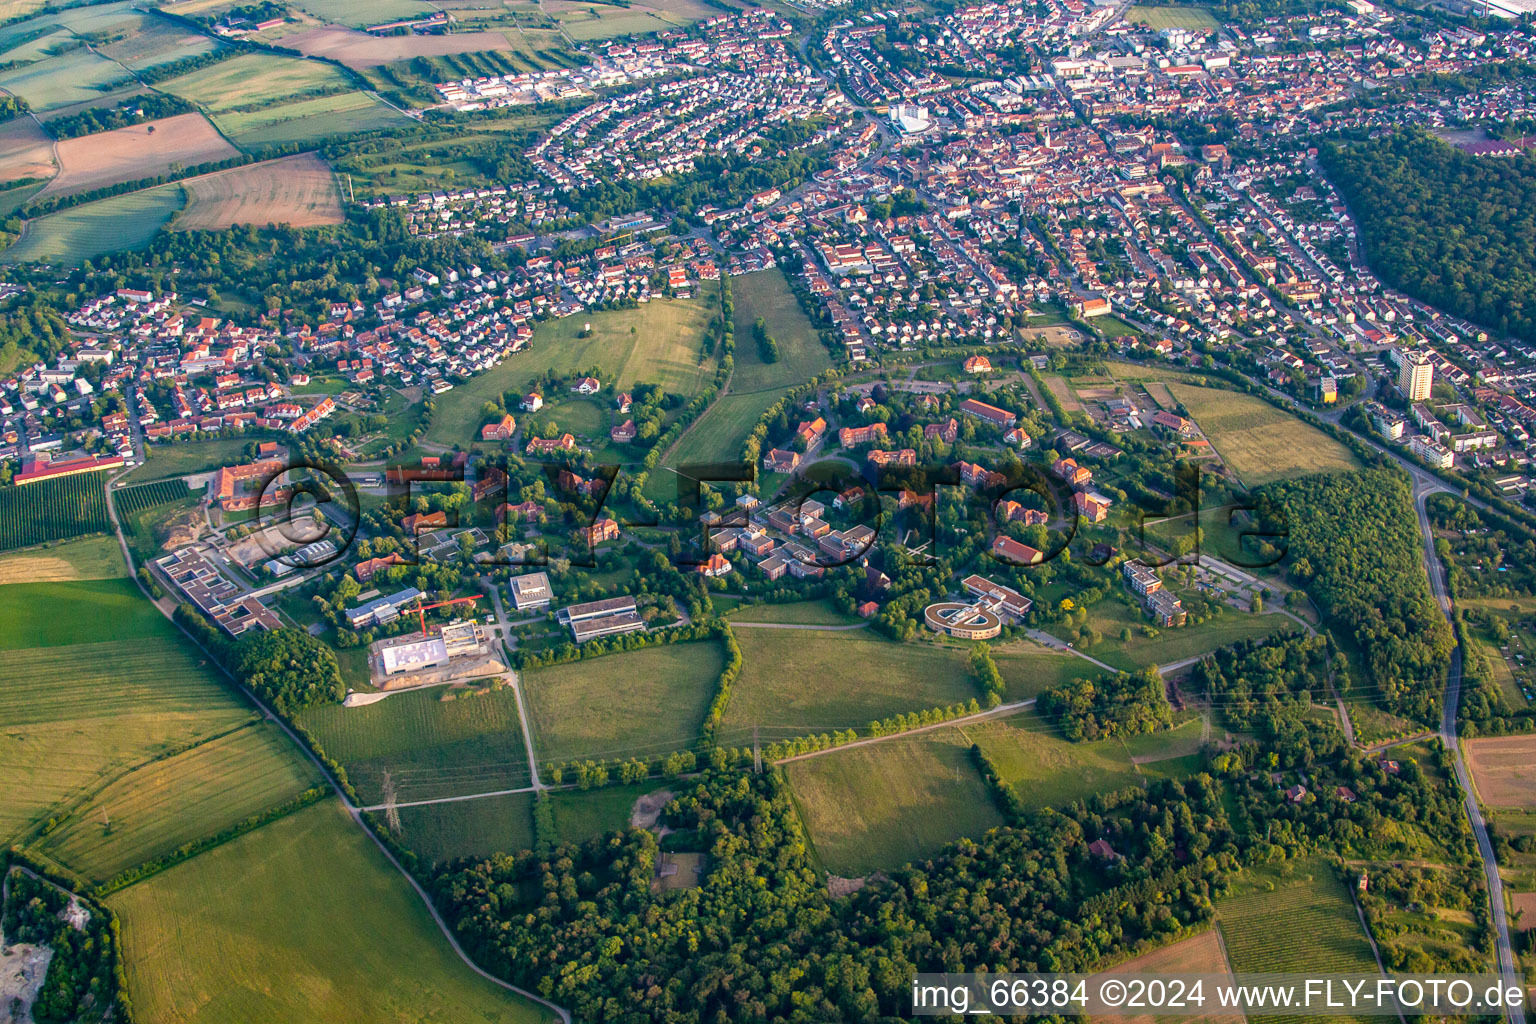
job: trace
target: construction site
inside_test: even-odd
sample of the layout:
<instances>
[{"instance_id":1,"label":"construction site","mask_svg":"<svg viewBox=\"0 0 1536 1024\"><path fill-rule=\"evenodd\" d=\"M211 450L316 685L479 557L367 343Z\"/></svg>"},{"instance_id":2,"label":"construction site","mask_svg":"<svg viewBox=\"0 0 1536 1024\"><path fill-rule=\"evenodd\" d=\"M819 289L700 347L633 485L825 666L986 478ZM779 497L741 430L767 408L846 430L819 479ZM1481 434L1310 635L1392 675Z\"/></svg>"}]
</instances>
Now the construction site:
<instances>
[{"instance_id":1,"label":"construction site","mask_svg":"<svg viewBox=\"0 0 1536 1024\"><path fill-rule=\"evenodd\" d=\"M418 631L375 641L369 648L370 683L379 690L390 691L448 684L504 674L508 669L494 649L491 638L474 618L452 620L440 625L426 623L425 613L429 610L463 605L472 612L477 596L430 604L417 603L400 611L407 615L414 615L418 623Z\"/></svg>"}]
</instances>

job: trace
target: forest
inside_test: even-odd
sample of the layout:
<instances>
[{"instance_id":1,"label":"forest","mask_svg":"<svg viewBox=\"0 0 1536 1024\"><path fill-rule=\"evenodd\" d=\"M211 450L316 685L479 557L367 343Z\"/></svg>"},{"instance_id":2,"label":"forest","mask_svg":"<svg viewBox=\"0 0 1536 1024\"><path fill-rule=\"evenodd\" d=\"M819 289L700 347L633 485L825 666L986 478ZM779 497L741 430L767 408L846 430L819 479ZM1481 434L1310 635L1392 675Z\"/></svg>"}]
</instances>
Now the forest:
<instances>
[{"instance_id":1,"label":"forest","mask_svg":"<svg viewBox=\"0 0 1536 1024\"><path fill-rule=\"evenodd\" d=\"M1454 644L1449 626L1431 596L1416 517L1406 478L1394 470L1374 469L1351 473L1314 475L1265 485L1255 493L1262 528L1273 535L1289 535L1289 572L1294 582L1305 587L1340 633L1340 642L1359 650L1361 676L1351 683L1349 670L1336 673L1339 689L1364 691L1387 710L1429 725L1435 722Z\"/></svg>"},{"instance_id":2,"label":"forest","mask_svg":"<svg viewBox=\"0 0 1536 1024\"><path fill-rule=\"evenodd\" d=\"M1365 258L1387 283L1421 300L1498 332L1536 341L1536 157L1529 150L1514 158L1475 157L1421 132L1401 132L1356 145L1324 145L1319 158L1358 220Z\"/></svg>"}]
</instances>

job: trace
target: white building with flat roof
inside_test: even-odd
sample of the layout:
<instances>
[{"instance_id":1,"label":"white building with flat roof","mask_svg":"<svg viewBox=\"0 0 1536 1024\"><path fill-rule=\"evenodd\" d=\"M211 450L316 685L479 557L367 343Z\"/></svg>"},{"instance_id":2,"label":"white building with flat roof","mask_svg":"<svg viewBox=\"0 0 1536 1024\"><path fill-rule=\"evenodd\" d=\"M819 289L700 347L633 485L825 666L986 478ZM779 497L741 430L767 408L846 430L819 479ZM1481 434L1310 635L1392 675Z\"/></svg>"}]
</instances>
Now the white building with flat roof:
<instances>
[{"instance_id":1,"label":"white building with flat roof","mask_svg":"<svg viewBox=\"0 0 1536 1024\"><path fill-rule=\"evenodd\" d=\"M547 608L552 600L552 592L546 572L533 572L514 578L508 583L514 607L519 611L537 610Z\"/></svg>"}]
</instances>

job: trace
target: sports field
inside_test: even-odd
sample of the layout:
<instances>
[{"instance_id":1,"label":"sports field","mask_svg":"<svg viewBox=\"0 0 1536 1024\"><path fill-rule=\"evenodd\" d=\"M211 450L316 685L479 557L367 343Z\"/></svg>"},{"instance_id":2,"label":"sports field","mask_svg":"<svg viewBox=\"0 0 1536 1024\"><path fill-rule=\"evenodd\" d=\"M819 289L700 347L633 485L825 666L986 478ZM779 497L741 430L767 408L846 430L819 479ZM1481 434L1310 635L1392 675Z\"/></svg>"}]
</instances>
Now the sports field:
<instances>
[{"instance_id":1,"label":"sports field","mask_svg":"<svg viewBox=\"0 0 1536 1024\"><path fill-rule=\"evenodd\" d=\"M725 662L720 644L708 641L662 646L532 670L524 676L525 694L534 734L535 751L541 762L591 758L642 757L687 748L696 742Z\"/></svg>"},{"instance_id":2,"label":"sports field","mask_svg":"<svg viewBox=\"0 0 1536 1024\"><path fill-rule=\"evenodd\" d=\"M818 857L829 873L855 877L931 855L959 836L976 836L1004 823L971 760L967 732L957 726L830 753L790 763L785 769Z\"/></svg>"},{"instance_id":3,"label":"sports field","mask_svg":"<svg viewBox=\"0 0 1536 1024\"><path fill-rule=\"evenodd\" d=\"M91 537L41 547L29 548L0 555L0 585L18 583L44 583L119 578L128 575L118 542L112 537Z\"/></svg>"},{"instance_id":4,"label":"sports field","mask_svg":"<svg viewBox=\"0 0 1536 1024\"><path fill-rule=\"evenodd\" d=\"M183 204L183 190L179 184L170 184L71 207L30 221L22 238L0 256L6 262L44 262L76 265L107 252L144 247Z\"/></svg>"},{"instance_id":5,"label":"sports field","mask_svg":"<svg viewBox=\"0 0 1536 1024\"><path fill-rule=\"evenodd\" d=\"M1478 738L1465 741L1466 755L1479 799L1490 807L1536 809L1536 736L1528 735Z\"/></svg>"},{"instance_id":6,"label":"sports field","mask_svg":"<svg viewBox=\"0 0 1536 1024\"><path fill-rule=\"evenodd\" d=\"M174 223L175 229L221 230L238 224L287 224L298 228L343 222L339 190L330 167L313 154L304 154L249 165L185 181L187 204Z\"/></svg>"},{"instance_id":7,"label":"sports field","mask_svg":"<svg viewBox=\"0 0 1536 1024\"><path fill-rule=\"evenodd\" d=\"M157 88L198 104L214 114L348 84L348 79L336 68L323 62L264 53L250 53L216 63L160 84Z\"/></svg>"},{"instance_id":8,"label":"sports field","mask_svg":"<svg viewBox=\"0 0 1536 1024\"><path fill-rule=\"evenodd\" d=\"M38 852L97 883L193 841L210 836L295 797L321 781L318 771L273 724L257 721L171 757L149 763L120 776L72 810L61 826L35 844Z\"/></svg>"},{"instance_id":9,"label":"sports field","mask_svg":"<svg viewBox=\"0 0 1536 1024\"><path fill-rule=\"evenodd\" d=\"M406 801L516 788L528 785L530 778L515 698L510 688L474 695L466 694L444 702L442 687L398 694L368 706L351 708L334 705L312 708L299 717L329 756L343 764L364 802L371 804L383 802L383 772L390 771L399 799Z\"/></svg>"},{"instance_id":10,"label":"sports field","mask_svg":"<svg viewBox=\"0 0 1536 1024\"><path fill-rule=\"evenodd\" d=\"M1216 32L1221 25L1208 9L1200 7L1158 6L1136 6L1130 7L1125 20L1143 25L1155 31L1166 29L1183 29L1194 32Z\"/></svg>"},{"instance_id":11,"label":"sports field","mask_svg":"<svg viewBox=\"0 0 1536 1024\"><path fill-rule=\"evenodd\" d=\"M241 146L248 149L294 142L308 142L355 133L406 126L411 123L403 114L364 92L358 91L295 101L251 111L219 113L215 117L217 124Z\"/></svg>"},{"instance_id":12,"label":"sports field","mask_svg":"<svg viewBox=\"0 0 1536 1024\"><path fill-rule=\"evenodd\" d=\"M427 442L468 445L478 437L482 406L509 391L519 393L548 370L566 374L593 367L601 368L604 383L627 387L639 382L657 383L670 391L692 395L705 385L713 371L712 364L699 366L702 335L712 315L705 300L654 300L636 309L585 313L538 324L531 347L439 397ZM587 338L576 337L589 322L593 329Z\"/></svg>"},{"instance_id":13,"label":"sports field","mask_svg":"<svg viewBox=\"0 0 1536 1024\"><path fill-rule=\"evenodd\" d=\"M61 171L39 194L39 198L74 194L124 182L135 181L167 174L174 166L185 167L231 158L240 155L201 113L188 113L109 131L63 140L56 144Z\"/></svg>"},{"instance_id":14,"label":"sports field","mask_svg":"<svg viewBox=\"0 0 1536 1024\"><path fill-rule=\"evenodd\" d=\"M0 635L9 649L0 650L0 719L7 725L0 737L0 841L15 841L72 801L79 799L127 769L231 729L252 719L255 711L215 680L201 654L186 646L163 620L143 622L126 640L21 648L20 626L0 614ZM74 616L76 640L81 638L78 622L111 623L121 610L110 603L95 605L73 602L53 606L55 616ZM0 586L0 598L22 587Z\"/></svg>"},{"instance_id":15,"label":"sports field","mask_svg":"<svg viewBox=\"0 0 1536 1024\"><path fill-rule=\"evenodd\" d=\"M1249 487L1309 473L1358 469L1360 464L1343 444L1257 397L1236 392L1173 383L1168 386L1175 397L1184 404L1227 466Z\"/></svg>"},{"instance_id":16,"label":"sports field","mask_svg":"<svg viewBox=\"0 0 1536 1024\"><path fill-rule=\"evenodd\" d=\"M735 632L745 660L739 679L734 683L722 725L728 734L749 734L755 725L772 730L773 736L798 735L841 728L865 728L872 719L968 701L980 692L969 677L963 652L921 644L901 644L878 638L866 631L824 632L741 628Z\"/></svg>"},{"instance_id":17,"label":"sports field","mask_svg":"<svg viewBox=\"0 0 1536 1024\"><path fill-rule=\"evenodd\" d=\"M478 976L456 958L423 904L360 828L352 824L337 803L329 801L297 812L113 895L108 901L120 916L129 990L137 1016L164 1024L224 1024L231 1021L325 1021L329 1024L377 1024L382 1021L409 1021L415 1024L530 1024L553 1021L553 1015Z\"/></svg>"}]
</instances>

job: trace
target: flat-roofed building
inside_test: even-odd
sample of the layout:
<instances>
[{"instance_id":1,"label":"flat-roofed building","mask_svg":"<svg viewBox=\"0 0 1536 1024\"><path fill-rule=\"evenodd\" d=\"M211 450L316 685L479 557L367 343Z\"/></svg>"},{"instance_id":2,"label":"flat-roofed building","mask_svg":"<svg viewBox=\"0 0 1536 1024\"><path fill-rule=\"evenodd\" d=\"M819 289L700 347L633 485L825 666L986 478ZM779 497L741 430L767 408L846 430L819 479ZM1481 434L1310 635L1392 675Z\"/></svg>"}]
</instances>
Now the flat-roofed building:
<instances>
[{"instance_id":1,"label":"flat-roofed building","mask_svg":"<svg viewBox=\"0 0 1536 1024\"><path fill-rule=\"evenodd\" d=\"M645 630L644 622L634 611L609 615L584 618L570 623L574 641L579 644L598 637Z\"/></svg>"},{"instance_id":2,"label":"flat-roofed building","mask_svg":"<svg viewBox=\"0 0 1536 1024\"><path fill-rule=\"evenodd\" d=\"M448 649L443 639L438 636L429 639L408 641L383 648L380 656L386 677L408 672L445 665L451 660Z\"/></svg>"},{"instance_id":3,"label":"flat-roofed building","mask_svg":"<svg viewBox=\"0 0 1536 1024\"><path fill-rule=\"evenodd\" d=\"M607 599L571 605L559 610L557 620L563 624L570 624L592 619L627 613L633 613L637 610L634 598L629 595Z\"/></svg>"},{"instance_id":4,"label":"flat-roofed building","mask_svg":"<svg viewBox=\"0 0 1536 1024\"><path fill-rule=\"evenodd\" d=\"M514 607L519 611L525 611L547 608L552 600L552 592L547 574L541 571L527 574L514 578L508 583Z\"/></svg>"}]
</instances>

